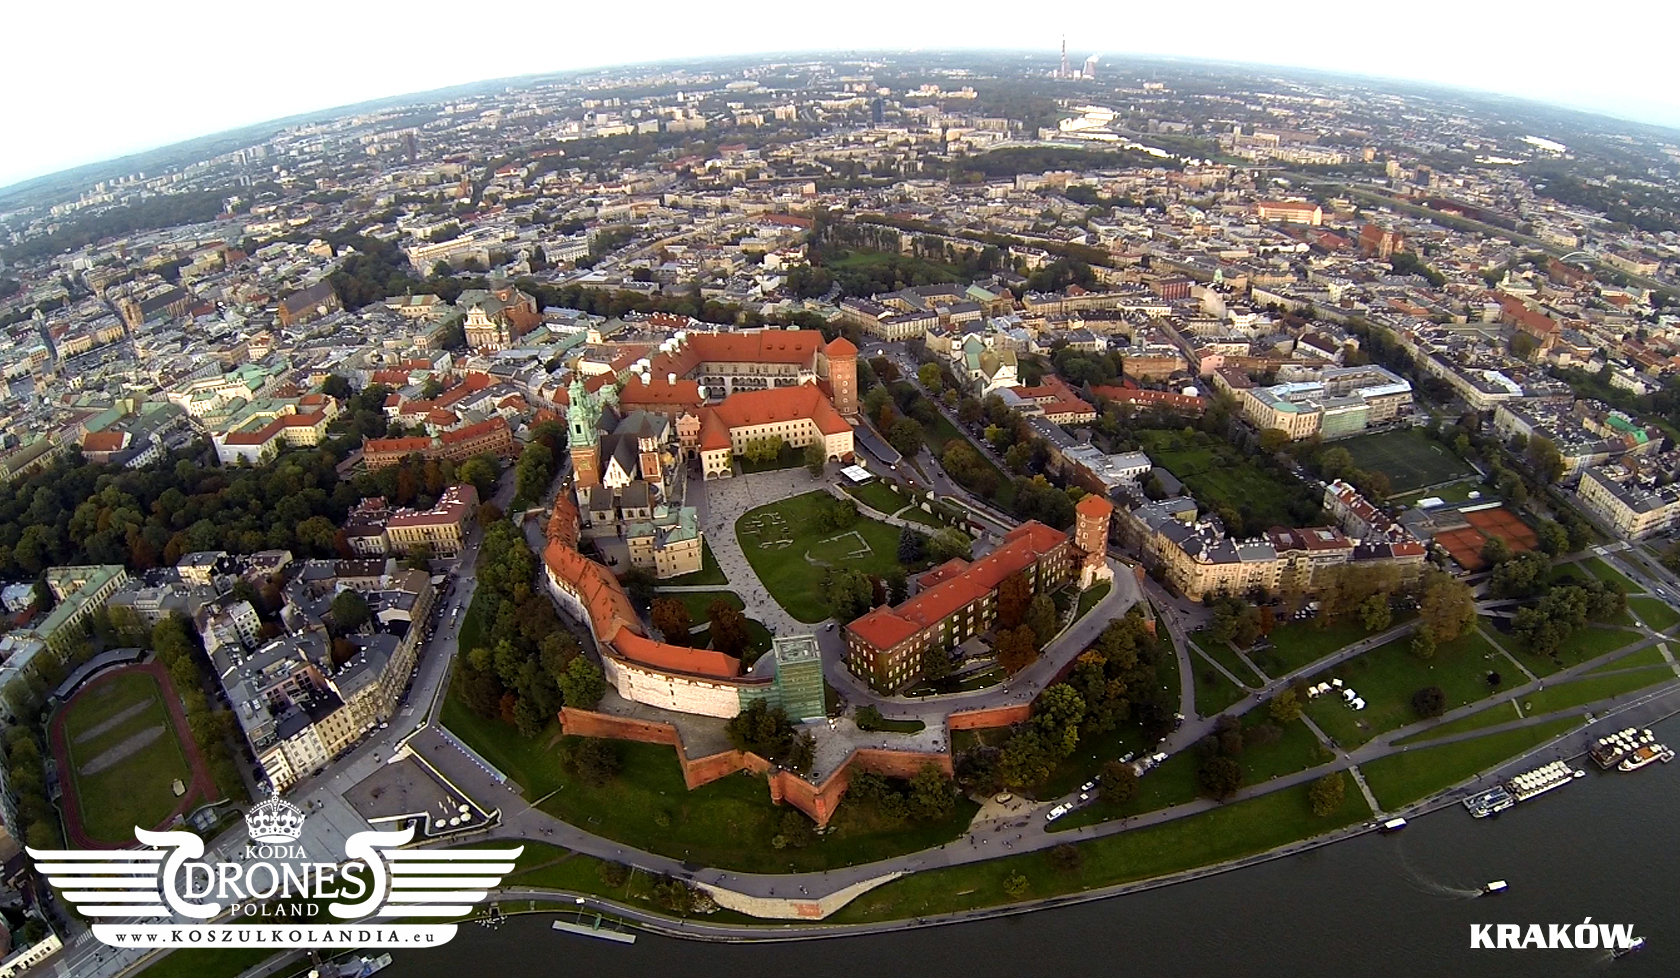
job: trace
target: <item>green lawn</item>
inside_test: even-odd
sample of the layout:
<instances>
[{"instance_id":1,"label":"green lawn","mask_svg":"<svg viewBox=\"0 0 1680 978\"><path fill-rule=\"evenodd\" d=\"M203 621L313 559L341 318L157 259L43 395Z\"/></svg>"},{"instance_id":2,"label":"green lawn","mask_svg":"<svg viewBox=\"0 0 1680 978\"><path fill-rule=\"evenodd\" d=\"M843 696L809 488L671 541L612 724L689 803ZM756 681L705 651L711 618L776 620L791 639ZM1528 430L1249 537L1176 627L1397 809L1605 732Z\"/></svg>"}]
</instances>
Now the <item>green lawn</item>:
<instances>
[{"instance_id":1,"label":"green lawn","mask_svg":"<svg viewBox=\"0 0 1680 978\"><path fill-rule=\"evenodd\" d=\"M852 528L840 531L819 531L814 528L818 505L830 497L823 492L810 492L750 510L737 521L735 531L746 557L775 600L796 619L809 623L823 621L830 614L819 590L824 570L830 566L881 575L899 564L897 559L898 529L860 516Z\"/></svg>"},{"instance_id":2,"label":"green lawn","mask_svg":"<svg viewBox=\"0 0 1680 978\"><path fill-rule=\"evenodd\" d=\"M672 747L615 741L621 761L621 773L603 787L587 787L565 769L560 756L566 741L552 724L533 739L521 738L512 726L476 716L452 694L445 704L443 723L471 747L519 783L528 799L541 799L540 809L591 832L644 850L720 868L751 872L808 872L873 861L926 848L954 839L964 830L978 806L965 799L959 800L951 817L933 824L890 821L872 804L843 801L828 831L809 847L777 850L771 843L788 808L772 804L764 778L736 773L689 792Z\"/></svg>"},{"instance_id":3,"label":"green lawn","mask_svg":"<svg viewBox=\"0 0 1680 978\"><path fill-rule=\"evenodd\" d=\"M1081 737L1073 752L1059 763L1049 779L1032 794L1041 799L1055 798L1068 794L1085 782L1095 778L1107 762L1116 760L1128 752L1141 752L1144 745L1140 732L1134 724L1126 724L1116 729L1096 734L1088 733Z\"/></svg>"},{"instance_id":4,"label":"green lawn","mask_svg":"<svg viewBox=\"0 0 1680 978\"><path fill-rule=\"evenodd\" d=\"M909 503L909 499L889 486L886 482L879 479L859 486L843 484L844 491L853 496L866 505L888 515L895 513Z\"/></svg>"},{"instance_id":5,"label":"green lawn","mask_svg":"<svg viewBox=\"0 0 1680 978\"><path fill-rule=\"evenodd\" d=\"M922 720L899 720L884 717L867 728L871 731L911 734L918 733L925 729L926 725Z\"/></svg>"},{"instance_id":6,"label":"green lawn","mask_svg":"<svg viewBox=\"0 0 1680 978\"><path fill-rule=\"evenodd\" d=\"M1094 607L1108 596L1112 589L1112 583L1108 581L1101 581L1080 593L1074 619L1076 621L1082 618L1091 611Z\"/></svg>"},{"instance_id":7,"label":"green lawn","mask_svg":"<svg viewBox=\"0 0 1680 978\"><path fill-rule=\"evenodd\" d=\"M1099 796L1096 800L1066 815L1048 826L1050 832L1062 832L1085 826L1133 816L1191 802L1199 796L1196 774L1200 760L1193 749L1174 754L1166 761L1146 772L1139 778L1137 790L1133 797L1122 803L1112 803ZM1057 795L1043 792L1046 798L1063 796L1083 782L1076 779Z\"/></svg>"},{"instance_id":8,"label":"green lawn","mask_svg":"<svg viewBox=\"0 0 1680 978\"><path fill-rule=\"evenodd\" d=\"M1135 432L1142 450L1184 483L1198 500L1216 506L1228 506L1241 514L1246 529L1256 532L1273 525L1296 526L1300 521L1291 511L1290 502L1303 500L1310 495L1303 484L1287 476L1274 474L1256 463L1252 455L1206 433L1193 431L1141 429Z\"/></svg>"},{"instance_id":9,"label":"green lawn","mask_svg":"<svg viewBox=\"0 0 1680 978\"><path fill-rule=\"evenodd\" d=\"M1562 718L1526 728L1502 732L1445 745L1389 755L1359 766L1380 805L1391 811L1456 785L1581 725L1579 718Z\"/></svg>"},{"instance_id":10,"label":"green lawn","mask_svg":"<svg viewBox=\"0 0 1680 978\"><path fill-rule=\"evenodd\" d=\"M932 515L923 511L918 507L909 507L899 513L890 515L896 515L901 519L936 529L946 526L944 522Z\"/></svg>"},{"instance_id":11,"label":"green lawn","mask_svg":"<svg viewBox=\"0 0 1680 978\"><path fill-rule=\"evenodd\" d=\"M1214 642L1205 629L1188 636L1193 644L1223 666L1246 685L1257 688L1266 684L1266 678L1245 662L1229 644Z\"/></svg>"},{"instance_id":12,"label":"green lawn","mask_svg":"<svg viewBox=\"0 0 1680 978\"><path fill-rule=\"evenodd\" d=\"M903 695L911 697L919 697L977 690L997 685L1007 678L1006 672L999 666L995 666L957 677L947 677L934 681L922 681L906 690Z\"/></svg>"},{"instance_id":13,"label":"green lawn","mask_svg":"<svg viewBox=\"0 0 1680 978\"><path fill-rule=\"evenodd\" d=\"M479 592L475 589L472 601L463 613L457 635L457 644L459 649L469 651L484 645L484 635L487 625L484 619L484 606L481 602Z\"/></svg>"},{"instance_id":14,"label":"green lawn","mask_svg":"<svg viewBox=\"0 0 1680 978\"><path fill-rule=\"evenodd\" d=\"M1379 734L1418 721L1411 702L1416 691L1434 685L1444 690L1447 711L1483 699L1499 689L1521 684L1527 678L1512 668L1480 633L1473 632L1438 648L1432 659L1424 660L1410 651L1410 638L1403 636L1308 679L1310 683L1340 678L1367 702L1366 710L1356 711L1346 704L1337 689L1309 701L1306 711L1323 731L1346 748L1363 744ZM1488 672L1498 672L1501 682L1499 688L1488 685Z\"/></svg>"},{"instance_id":15,"label":"green lawn","mask_svg":"<svg viewBox=\"0 0 1680 978\"><path fill-rule=\"evenodd\" d=\"M1628 599L1630 609L1649 627L1655 630L1666 632L1680 622L1680 613L1667 603L1657 598L1648 596L1635 596Z\"/></svg>"},{"instance_id":16,"label":"green lawn","mask_svg":"<svg viewBox=\"0 0 1680 978\"><path fill-rule=\"evenodd\" d=\"M701 586L724 585L728 583L727 577L721 569L710 547L709 541L703 540L703 558L701 570L660 581L661 586Z\"/></svg>"},{"instance_id":17,"label":"green lawn","mask_svg":"<svg viewBox=\"0 0 1680 978\"><path fill-rule=\"evenodd\" d=\"M132 843L135 827L154 830L183 801L172 792L172 782L177 779L190 789L194 776L164 701L165 692L151 673L123 672L100 681L72 699L61 718L72 764L75 800L85 832L95 840L117 844ZM119 760L106 759L104 769L88 774L83 769L131 739L149 736L151 731L159 731L148 743Z\"/></svg>"},{"instance_id":18,"label":"green lawn","mask_svg":"<svg viewBox=\"0 0 1680 978\"><path fill-rule=\"evenodd\" d=\"M1512 702L1507 700L1460 718L1393 741L1398 745L1414 744L1522 719L1522 715Z\"/></svg>"},{"instance_id":19,"label":"green lawn","mask_svg":"<svg viewBox=\"0 0 1680 978\"><path fill-rule=\"evenodd\" d=\"M1581 562L1582 567L1599 579L1616 584L1627 594L1644 594L1644 588L1637 584L1599 557L1594 557Z\"/></svg>"},{"instance_id":20,"label":"green lawn","mask_svg":"<svg viewBox=\"0 0 1680 978\"><path fill-rule=\"evenodd\" d=\"M212 948L184 948L173 951L135 975L134 978L234 978L282 952L270 947L216 947ZM309 962L300 962L300 967Z\"/></svg>"},{"instance_id":21,"label":"green lawn","mask_svg":"<svg viewBox=\"0 0 1680 978\"><path fill-rule=\"evenodd\" d=\"M1524 712L1529 715L1539 715L1587 705L1642 689L1677 680L1674 672L1665 665L1584 678L1548 687L1519 698Z\"/></svg>"},{"instance_id":22,"label":"green lawn","mask_svg":"<svg viewBox=\"0 0 1680 978\"><path fill-rule=\"evenodd\" d=\"M1357 620L1330 622L1320 626L1318 618L1305 621L1293 622L1277 627L1267 636L1273 647L1267 650L1249 652L1249 657L1273 678L1281 678L1372 634ZM1402 616L1395 615L1395 625L1406 619Z\"/></svg>"},{"instance_id":23,"label":"green lawn","mask_svg":"<svg viewBox=\"0 0 1680 978\"><path fill-rule=\"evenodd\" d=\"M1660 647L1653 645L1616 659L1611 660L1588 671L1591 674L1644 666L1667 666L1668 662L1664 657Z\"/></svg>"},{"instance_id":24,"label":"green lawn","mask_svg":"<svg viewBox=\"0 0 1680 978\"><path fill-rule=\"evenodd\" d=\"M743 454L737 453L733 455L733 460L740 465L742 471L749 474L760 472L783 470L802 466L804 462L803 450L794 448L784 443L775 458L763 461L751 461Z\"/></svg>"},{"instance_id":25,"label":"green lawn","mask_svg":"<svg viewBox=\"0 0 1680 978\"><path fill-rule=\"evenodd\" d=\"M1515 654L1522 663L1538 675L1545 676L1583 663L1625 647L1640 640L1640 633L1625 629L1590 624L1571 635L1562 645L1555 657L1544 657L1522 650L1521 643L1511 640L1506 644L1516 650Z\"/></svg>"},{"instance_id":26,"label":"green lawn","mask_svg":"<svg viewBox=\"0 0 1680 978\"><path fill-rule=\"evenodd\" d=\"M1247 691L1237 686L1217 670L1203 662L1196 661L1195 708L1197 714L1204 717L1216 715L1223 712L1247 695ZM1196 659L1197 653L1192 653L1192 660Z\"/></svg>"},{"instance_id":27,"label":"green lawn","mask_svg":"<svg viewBox=\"0 0 1680 978\"><path fill-rule=\"evenodd\" d=\"M1420 428L1409 428L1336 441L1335 445L1348 451L1357 467L1368 471L1381 472L1389 477L1393 491L1402 493L1470 475L1472 471L1450 448L1429 438Z\"/></svg>"},{"instance_id":28,"label":"green lawn","mask_svg":"<svg viewBox=\"0 0 1680 978\"><path fill-rule=\"evenodd\" d=\"M1077 844L1082 864L1072 872L1056 868L1047 850L914 874L865 893L830 920L835 923L854 923L952 912L1037 899L1157 877L1255 854L1358 822L1370 816L1357 788L1348 784L1342 810L1322 819L1311 814L1305 785L1225 806L1203 814ZM1027 891L1017 899L1004 892L1005 879L1018 875L1027 879Z\"/></svg>"}]
</instances>

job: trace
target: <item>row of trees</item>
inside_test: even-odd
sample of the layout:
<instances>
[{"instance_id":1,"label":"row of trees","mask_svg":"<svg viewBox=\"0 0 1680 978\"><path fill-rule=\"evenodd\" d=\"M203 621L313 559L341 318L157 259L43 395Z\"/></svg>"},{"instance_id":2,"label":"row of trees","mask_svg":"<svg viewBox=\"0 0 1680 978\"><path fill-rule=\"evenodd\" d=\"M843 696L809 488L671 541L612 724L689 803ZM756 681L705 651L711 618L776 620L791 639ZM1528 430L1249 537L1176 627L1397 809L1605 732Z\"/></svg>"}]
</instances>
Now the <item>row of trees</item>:
<instances>
[{"instance_id":1,"label":"row of trees","mask_svg":"<svg viewBox=\"0 0 1680 978\"><path fill-rule=\"evenodd\" d=\"M516 525L504 519L486 526L476 569L478 585L463 633L474 644L461 654L459 681L465 701L477 714L515 724L523 736L536 736L564 704L591 709L605 693L605 681L599 667L589 660L559 620L551 601L536 587L537 562Z\"/></svg>"},{"instance_id":2,"label":"row of trees","mask_svg":"<svg viewBox=\"0 0 1680 978\"><path fill-rule=\"evenodd\" d=\"M726 724L726 731L732 746L741 751L755 754L772 762L798 772L808 771L814 761L815 743L811 733L798 731L782 708L769 706L764 700L755 700Z\"/></svg>"},{"instance_id":3,"label":"row of trees","mask_svg":"<svg viewBox=\"0 0 1680 978\"><path fill-rule=\"evenodd\" d=\"M236 801L246 801L246 791L230 746L236 733L236 721L230 709L212 708L212 701L206 691L218 687L212 666L190 621L184 617L173 615L160 620L152 629L151 642L160 663L168 670L183 708L190 732L218 787L226 796Z\"/></svg>"},{"instance_id":4,"label":"row of trees","mask_svg":"<svg viewBox=\"0 0 1680 978\"><path fill-rule=\"evenodd\" d=\"M717 599L706 609L710 649L741 659L749 667L761 652L753 647L749 621L741 610L726 600ZM654 597L651 606L651 621L667 642L674 645L690 646L694 638L692 615L686 603L675 597Z\"/></svg>"}]
</instances>

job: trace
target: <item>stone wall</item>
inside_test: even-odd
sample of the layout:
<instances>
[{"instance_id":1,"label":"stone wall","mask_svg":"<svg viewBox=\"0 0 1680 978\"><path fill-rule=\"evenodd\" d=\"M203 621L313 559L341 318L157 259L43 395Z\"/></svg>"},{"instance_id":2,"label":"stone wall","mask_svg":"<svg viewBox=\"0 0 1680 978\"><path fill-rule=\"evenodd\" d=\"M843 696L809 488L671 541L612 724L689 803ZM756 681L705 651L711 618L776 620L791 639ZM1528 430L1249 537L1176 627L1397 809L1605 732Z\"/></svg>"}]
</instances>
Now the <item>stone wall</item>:
<instances>
[{"instance_id":1,"label":"stone wall","mask_svg":"<svg viewBox=\"0 0 1680 978\"><path fill-rule=\"evenodd\" d=\"M1031 703L1023 703L991 708L953 712L948 719L948 730L953 731L1005 727L1024 722L1031 717Z\"/></svg>"},{"instance_id":2,"label":"stone wall","mask_svg":"<svg viewBox=\"0 0 1680 978\"><path fill-rule=\"evenodd\" d=\"M673 746L687 786L690 790L745 769L759 775L767 775L771 801L796 806L821 826L826 826L838 807L854 772L866 772L908 780L930 763L948 776L955 774L951 755L946 752L897 751L875 748L857 749L818 786L796 773L776 766L756 754L732 750L694 759L687 757L679 732L670 724L624 718L563 706L560 715L561 729L567 735L616 739ZM1018 711L1022 720L1030 714L1030 707L1025 705L971 713L1011 715ZM981 725L999 726L1019 721L1006 719Z\"/></svg>"},{"instance_id":3,"label":"stone wall","mask_svg":"<svg viewBox=\"0 0 1680 978\"><path fill-rule=\"evenodd\" d=\"M562 731L567 735L615 739L674 746L687 788L691 790L741 770L749 770L756 774L765 774L773 767L768 761L754 754L731 750L695 759L688 758L678 730L670 724L624 718L563 706L560 716Z\"/></svg>"}]
</instances>

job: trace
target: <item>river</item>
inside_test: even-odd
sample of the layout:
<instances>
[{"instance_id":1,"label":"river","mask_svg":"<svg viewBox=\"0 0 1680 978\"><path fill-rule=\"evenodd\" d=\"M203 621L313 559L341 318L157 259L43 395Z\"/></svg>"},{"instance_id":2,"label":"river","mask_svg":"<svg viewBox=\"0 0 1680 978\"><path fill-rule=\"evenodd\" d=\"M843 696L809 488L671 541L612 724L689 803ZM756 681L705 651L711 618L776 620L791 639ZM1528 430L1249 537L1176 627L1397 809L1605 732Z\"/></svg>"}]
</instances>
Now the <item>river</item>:
<instances>
[{"instance_id":1,"label":"river","mask_svg":"<svg viewBox=\"0 0 1680 978\"><path fill-rule=\"evenodd\" d=\"M493 961L497 978L579 973L629 978L666 978L679 973L795 976L906 975L921 978L1018 978L1043 975L1248 976L1399 978L1442 976L1673 975L1680 964L1680 850L1669 835L1680 809L1680 763L1629 774L1602 774L1587 761L1589 776L1492 819L1475 822L1458 806L1418 819L1396 836L1367 835L1309 853L1158 890L1026 915L872 936L779 944L733 945L682 941L643 934L633 947L549 931L547 917L514 918L495 931L467 924L449 946L398 954L381 978L454 978L481 973ZM1577 924L1589 915L1597 923L1629 923L1648 940L1643 951L1615 961L1603 950L1471 950L1471 924ZM1475 897L1475 887L1494 878L1510 881L1509 892L1492 897ZM1673 745L1680 737L1680 721L1658 725L1659 736Z\"/></svg>"}]
</instances>

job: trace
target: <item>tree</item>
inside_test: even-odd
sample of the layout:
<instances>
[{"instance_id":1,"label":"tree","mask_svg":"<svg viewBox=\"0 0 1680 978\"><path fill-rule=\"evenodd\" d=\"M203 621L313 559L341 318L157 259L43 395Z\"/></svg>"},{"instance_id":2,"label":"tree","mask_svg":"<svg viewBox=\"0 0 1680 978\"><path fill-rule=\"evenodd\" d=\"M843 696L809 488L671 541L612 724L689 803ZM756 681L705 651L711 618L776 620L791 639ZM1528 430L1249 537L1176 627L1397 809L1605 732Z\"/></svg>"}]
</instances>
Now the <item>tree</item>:
<instances>
[{"instance_id":1,"label":"tree","mask_svg":"<svg viewBox=\"0 0 1680 978\"><path fill-rule=\"evenodd\" d=\"M1480 555L1483 561L1490 565L1496 566L1512 558L1512 552L1504 539L1496 536L1489 536L1481 549Z\"/></svg>"},{"instance_id":2,"label":"tree","mask_svg":"<svg viewBox=\"0 0 1680 978\"><path fill-rule=\"evenodd\" d=\"M793 724L781 707L771 707L763 700L756 700L726 723L726 732L731 743L737 750L753 753L770 761L779 761L788 755L796 738Z\"/></svg>"},{"instance_id":3,"label":"tree","mask_svg":"<svg viewBox=\"0 0 1680 978\"><path fill-rule=\"evenodd\" d=\"M481 499L488 499L493 492L499 476L498 464L491 458L484 456L476 456L465 461L457 471L457 476L461 481L473 485Z\"/></svg>"},{"instance_id":4,"label":"tree","mask_svg":"<svg viewBox=\"0 0 1680 978\"><path fill-rule=\"evenodd\" d=\"M1280 724L1288 724L1299 718L1302 712L1302 706L1293 688L1285 688L1277 693L1271 700L1269 706L1269 714L1273 720Z\"/></svg>"},{"instance_id":5,"label":"tree","mask_svg":"<svg viewBox=\"0 0 1680 978\"><path fill-rule=\"evenodd\" d=\"M1076 872L1081 867L1083 859L1081 851L1073 845L1064 843L1053 848L1049 854L1049 860L1058 870L1068 873Z\"/></svg>"},{"instance_id":6,"label":"tree","mask_svg":"<svg viewBox=\"0 0 1680 978\"><path fill-rule=\"evenodd\" d=\"M577 709L592 710L605 693L606 683L602 670L585 656L579 655L571 660L557 681L566 705Z\"/></svg>"},{"instance_id":7,"label":"tree","mask_svg":"<svg viewBox=\"0 0 1680 978\"><path fill-rule=\"evenodd\" d=\"M923 444L923 430L921 424L911 418L898 418L886 431L887 439L894 449L907 458L914 458L920 451Z\"/></svg>"},{"instance_id":8,"label":"tree","mask_svg":"<svg viewBox=\"0 0 1680 978\"><path fill-rule=\"evenodd\" d=\"M1567 530L1555 521L1543 521L1536 528L1539 549L1549 556L1555 557L1567 552L1569 545L1569 538Z\"/></svg>"},{"instance_id":9,"label":"tree","mask_svg":"<svg viewBox=\"0 0 1680 978\"><path fill-rule=\"evenodd\" d=\"M1341 809L1345 798L1345 778L1341 772L1333 772L1313 781L1309 789L1309 801L1313 814L1318 817L1328 817Z\"/></svg>"},{"instance_id":10,"label":"tree","mask_svg":"<svg viewBox=\"0 0 1680 978\"><path fill-rule=\"evenodd\" d=\"M708 611L709 631L712 649L737 658L744 658L751 644L751 634L745 614L727 601L719 600L712 603Z\"/></svg>"},{"instance_id":11,"label":"tree","mask_svg":"<svg viewBox=\"0 0 1680 978\"><path fill-rule=\"evenodd\" d=\"M690 642L692 623L691 615L686 604L678 598L655 597L652 602L651 611L652 624L664 637L665 641L675 645L688 646Z\"/></svg>"},{"instance_id":12,"label":"tree","mask_svg":"<svg viewBox=\"0 0 1680 978\"><path fill-rule=\"evenodd\" d=\"M1427 575L1419 606L1421 631L1435 644L1445 644L1458 639L1474 626L1476 616L1474 595L1470 586L1443 572L1436 571Z\"/></svg>"},{"instance_id":13,"label":"tree","mask_svg":"<svg viewBox=\"0 0 1680 978\"><path fill-rule=\"evenodd\" d=\"M1024 625L1032 630L1036 644L1041 648L1053 638L1058 630L1060 619L1053 599L1047 594L1038 594L1032 598L1023 621Z\"/></svg>"},{"instance_id":14,"label":"tree","mask_svg":"<svg viewBox=\"0 0 1680 978\"><path fill-rule=\"evenodd\" d=\"M972 554L972 542L963 531L950 527L940 529L926 541L926 550L928 555L934 562L939 563L958 557L968 559Z\"/></svg>"},{"instance_id":15,"label":"tree","mask_svg":"<svg viewBox=\"0 0 1680 978\"><path fill-rule=\"evenodd\" d=\"M1030 887L1030 881L1023 875L1019 873L1012 873L1002 882L1002 888L1009 897L1018 899L1026 894Z\"/></svg>"},{"instance_id":16,"label":"tree","mask_svg":"<svg viewBox=\"0 0 1680 978\"><path fill-rule=\"evenodd\" d=\"M1446 697L1444 691L1438 686L1429 686L1418 690L1412 698L1412 706L1418 717L1426 719L1440 716L1444 712L1446 705Z\"/></svg>"},{"instance_id":17,"label":"tree","mask_svg":"<svg viewBox=\"0 0 1680 978\"><path fill-rule=\"evenodd\" d=\"M820 590L833 618L842 623L849 622L861 616L875 606L874 581L862 571L830 568L824 572Z\"/></svg>"},{"instance_id":18,"label":"tree","mask_svg":"<svg viewBox=\"0 0 1680 978\"><path fill-rule=\"evenodd\" d=\"M572 748L569 759L573 769L583 783L592 787L598 787L613 779L619 772L621 763L617 747L612 741L600 738L589 738L585 737Z\"/></svg>"},{"instance_id":19,"label":"tree","mask_svg":"<svg viewBox=\"0 0 1680 978\"><path fill-rule=\"evenodd\" d=\"M632 599L639 604L646 605L652 601L654 591L658 584L658 579L653 570L645 567L632 567L619 576L620 582Z\"/></svg>"},{"instance_id":20,"label":"tree","mask_svg":"<svg viewBox=\"0 0 1680 978\"><path fill-rule=\"evenodd\" d=\"M826 463L826 458L823 446L819 441L814 440L804 448L804 466L813 478L819 478L824 474Z\"/></svg>"},{"instance_id":21,"label":"tree","mask_svg":"<svg viewBox=\"0 0 1680 978\"><path fill-rule=\"evenodd\" d=\"M918 564L923 558L927 539L923 534L907 526L901 529L897 550L897 558L899 566L908 566Z\"/></svg>"},{"instance_id":22,"label":"tree","mask_svg":"<svg viewBox=\"0 0 1680 978\"><path fill-rule=\"evenodd\" d=\"M338 594L331 603L330 610L335 625L340 633L351 633L357 631L371 620L371 610L364 596L355 590L347 589Z\"/></svg>"},{"instance_id":23,"label":"tree","mask_svg":"<svg viewBox=\"0 0 1680 978\"><path fill-rule=\"evenodd\" d=\"M1285 430L1274 428L1268 428L1261 433L1260 440L1261 451L1269 455L1274 455L1291 443L1290 435Z\"/></svg>"},{"instance_id":24,"label":"tree","mask_svg":"<svg viewBox=\"0 0 1680 978\"><path fill-rule=\"evenodd\" d=\"M1224 800L1232 796L1243 784L1243 771L1241 765L1234 759L1219 754L1204 759L1198 771L1198 784L1203 793L1216 800Z\"/></svg>"},{"instance_id":25,"label":"tree","mask_svg":"<svg viewBox=\"0 0 1680 978\"><path fill-rule=\"evenodd\" d=\"M1392 621L1392 610L1388 595L1379 593L1369 597L1360 605L1360 616L1363 627L1368 631L1374 632L1386 629Z\"/></svg>"},{"instance_id":26,"label":"tree","mask_svg":"<svg viewBox=\"0 0 1680 978\"><path fill-rule=\"evenodd\" d=\"M895 564L883 574L882 581L887 591L887 600L889 604L896 605L902 603L908 597L908 572L902 564Z\"/></svg>"},{"instance_id":27,"label":"tree","mask_svg":"<svg viewBox=\"0 0 1680 978\"><path fill-rule=\"evenodd\" d=\"M917 378L925 389L933 396L938 396L943 390L943 378L939 365L935 363L927 363L920 366L917 372Z\"/></svg>"},{"instance_id":28,"label":"tree","mask_svg":"<svg viewBox=\"0 0 1680 978\"><path fill-rule=\"evenodd\" d=\"M957 794L954 781L933 764L927 764L910 779L908 801L910 815L914 820L931 822L946 819L954 810Z\"/></svg>"},{"instance_id":29,"label":"tree","mask_svg":"<svg viewBox=\"0 0 1680 978\"><path fill-rule=\"evenodd\" d=\"M1110 760L1102 768L1099 778L1102 796L1105 800L1115 804L1122 804L1134 797L1137 791L1138 777L1132 765Z\"/></svg>"},{"instance_id":30,"label":"tree","mask_svg":"<svg viewBox=\"0 0 1680 978\"><path fill-rule=\"evenodd\" d=\"M536 503L544 499L553 476L554 454L546 445L533 440L521 451L515 472L515 492L514 505L516 509Z\"/></svg>"},{"instance_id":31,"label":"tree","mask_svg":"<svg viewBox=\"0 0 1680 978\"><path fill-rule=\"evenodd\" d=\"M997 621L999 629L1012 629L1021 626L1033 597L1032 581L1023 573L1017 573L1004 580L998 589L997 604Z\"/></svg>"},{"instance_id":32,"label":"tree","mask_svg":"<svg viewBox=\"0 0 1680 978\"><path fill-rule=\"evenodd\" d=\"M1000 630L996 635L995 650L999 664L1011 675L1016 674L1036 660L1039 652L1031 629L1024 625L1014 629Z\"/></svg>"}]
</instances>

